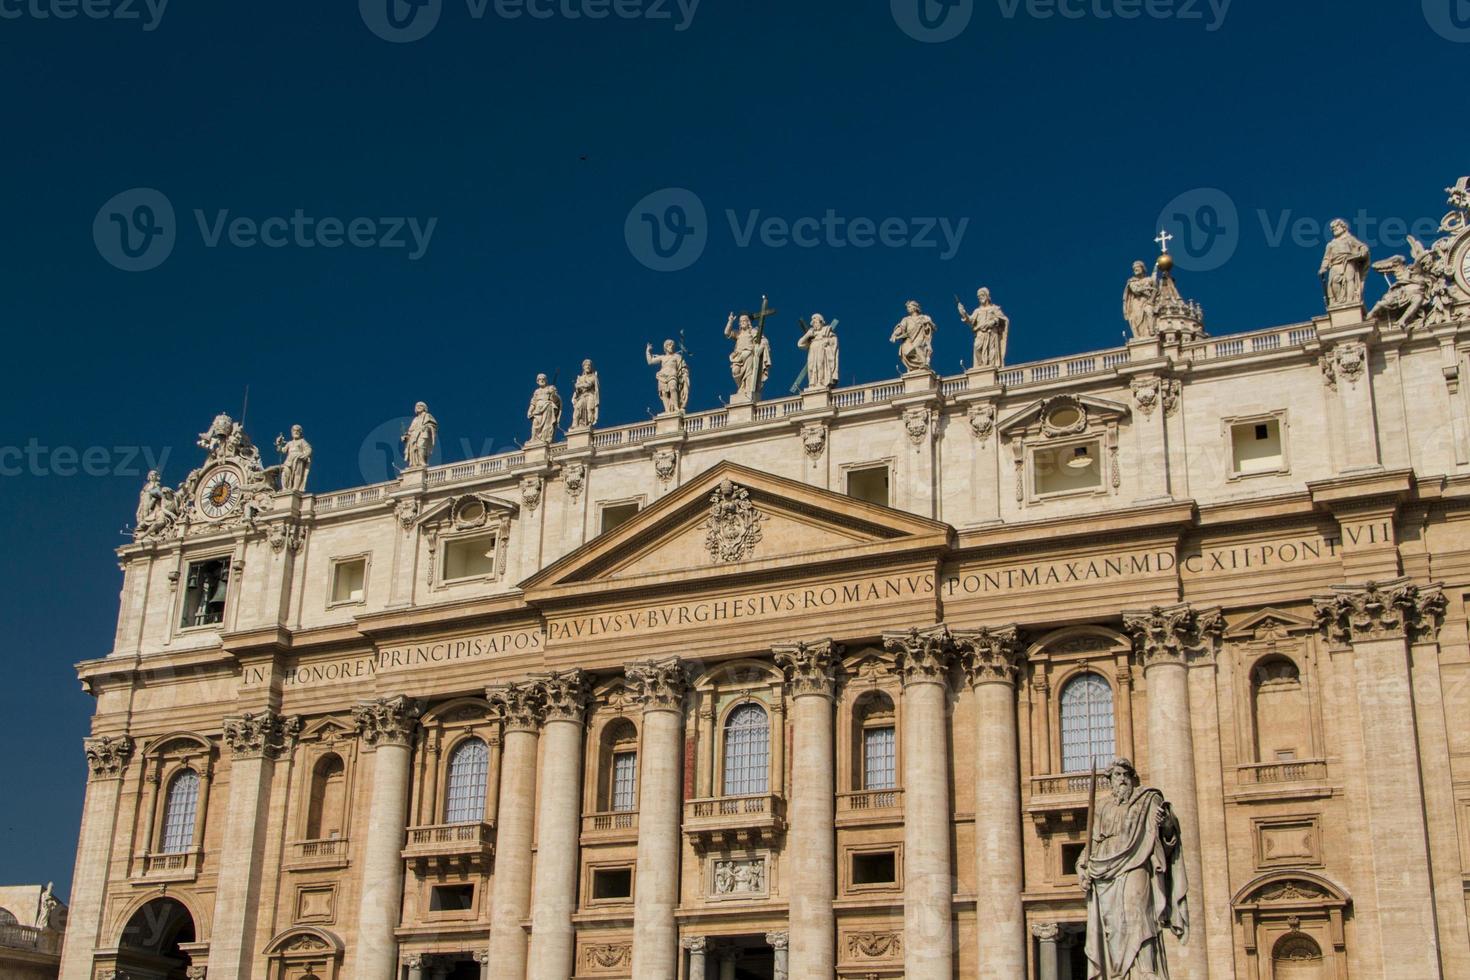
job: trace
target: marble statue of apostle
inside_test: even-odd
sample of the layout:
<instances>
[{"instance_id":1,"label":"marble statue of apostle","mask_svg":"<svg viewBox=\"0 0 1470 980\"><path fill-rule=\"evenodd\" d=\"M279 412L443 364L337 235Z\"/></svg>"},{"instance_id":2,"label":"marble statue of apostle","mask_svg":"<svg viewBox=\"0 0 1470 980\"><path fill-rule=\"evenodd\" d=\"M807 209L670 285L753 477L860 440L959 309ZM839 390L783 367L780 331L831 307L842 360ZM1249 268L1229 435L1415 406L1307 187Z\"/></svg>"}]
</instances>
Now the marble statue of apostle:
<instances>
[{"instance_id":1,"label":"marble statue of apostle","mask_svg":"<svg viewBox=\"0 0 1470 980\"><path fill-rule=\"evenodd\" d=\"M600 405L600 386L598 376L591 360L583 360L582 371L573 383L573 409L572 428L591 428L597 424Z\"/></svg>"},{"instance_id":2,"label":"marble statue of apostle","mask_svg":"<svg viewBox=\"0 0 1470 980\"><path fill-rule=\"evenodd\" d=\"M413 418L401 439L404 445L404 458L407 468L426 467L432 454L437 438L437 421L428 411L426 403L421 401L416 403Z\"/></svg>"},{"instance_id":3,"label":"marble statue of apostle","mask_svg":"<svg viewBox=\"0 0 1470 980\"><path fill-rule=\"evenodd\" d=\"M972 366L976 368L997 368L1003 365L1009 320L1001 307L993 302L989 288L983 287L977 291L977 307L971 312L967 312L962 304L957 304L960 316L970 327L974 335L973 357Z\"/></svg>"},{"instance_id":4,"label":"marble statue of apostle","mask_svg":"<svg viewBox=\"0 0 1470 980\"><path fill-rule=\"evenodd\" d=\"M309 442L304 439L302 426L298 424L291 427L291 437L289 441L279 434L275 443L277 451L284 456L280 472L282 491L304 491L312 459L313 450Z\"/></svg>"},{"instance_id":5,"label":"marble statue of apostle","mask_svg":"<svg viewBox=\"0 0 1470 980\"><path fill-rule=\"evenodd\" d=\"M1089 980L1170 980L1163 939L1166 930L1185 943L1188 937L1187 882L1179 823L1159 790L1141 786L1136 770L1127 759L1116 759L1105 772L1106 786L1098 793L1090 823L1090 839L1077 865L1088 907L1086 946Z\"/></svg>"},{"instance_id":6,"label":"marble statue of apostle","mask_svg":"<svg viewBox=\"0 0 1470 980\"><path fill-rule=\"evenodd\" d=\"M1158 282L1148 274L1147 267L1143 261L1134 261L1132 269L1132 275L1125 285L1123 300L1123 315L1129 324L1135 339L1151 337L1156 334L1155 317Z\"/></svg>"},{"instance_id":7,"label":"marble statue of apostle","mask_svg":"<svg viewBox=\"0 0 1470 980\"><path fill-rule=\"evenodd\" d=\"M769 340L755 330L750 315L741 314L737 327L736 316L732 311L728 318L724 333L727 338L736 342L729 358L732 377L737 387L737 396L752 401L759 397L761 388L768 376L771 364Z\"/></svg>"},{"instance_id":8,"label":"marble statue of apostle","mask_svg":"<svg viewBox=\"0 0 1470 980\"><path fill-rule=\"evenodd\" d=\"M661 354L654 355L651 344L646 345L646 360L649 365L658 365L659 369L656 375L659 395L665 414L683 412L687 406L690 390L690 379L687 365L682 355L676 349L674 341L670 339L664 341Z\"/></svg>"},{"instance_id":9,"label":"marble statue of apostle","mask_svg":"<svg viewBox=\"0 0 1470 980\"><path fill-rule=\"evenodd\" d=\"M1334 238L1327 245L1319 272L1324 284L1329 308L1350 307L1362 303L1365 276L1370 263L1369 247L1352 235L1347 222L1339 218L1330 223Z\"/></svg>"},{"instance_id":10,"label":"marble statue of apostle","mask_svg":"<svg viewBox=\"0 0 1470 980\"><path fill-rule=\"evenodd\" d=\"M554 440L562 411L562 401L556 388L550 384L545 373L536 376L536 388L528 405L527 417L531 422L531 430L530 443L550 444Z\"/></svg>"},{"instance_id":11,"label":"marble statue of apostle","mask_svg":"<svg viewBox=\"0 0 1470 980\"><path fill-rule=\"evenodd\" d=\"M929 371L933 353L932 340L937 328L933 320L921 311L920 303L911 300L906 303L907 315L895 326L889 341L899 343L899 357L905 371Z\"/></svg>"},{"instance_id":12,"label":"marble statue of apostle","mask_svg":"<svg viewBox=\"0 0 1470 980\"><path fill-rule=\"evenodd\" d=\"M814 313L806 330L798 341L798 347L807 351L807 389L828 388L837 382L839 370L838 353L838 341L835 331L836 322L828 323L820 313Z\"/></svg>"}]
</instances>

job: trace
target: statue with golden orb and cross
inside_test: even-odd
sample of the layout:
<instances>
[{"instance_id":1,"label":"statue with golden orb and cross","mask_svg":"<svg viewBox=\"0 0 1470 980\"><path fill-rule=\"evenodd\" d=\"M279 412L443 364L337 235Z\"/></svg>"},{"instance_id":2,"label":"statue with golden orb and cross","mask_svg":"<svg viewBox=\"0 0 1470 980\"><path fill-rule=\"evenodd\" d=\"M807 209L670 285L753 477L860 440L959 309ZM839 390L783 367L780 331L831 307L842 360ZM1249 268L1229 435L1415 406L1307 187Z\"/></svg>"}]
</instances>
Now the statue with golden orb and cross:
<instances>
[{"instance_id":1,"label":"statue with golden orb and cross","mask_svg":"<svg viewBox=\"0 0 1470 980\"><path fill-rule=\"evenodd\" d=\"M1144 262L1135 260L1131 277L1125 284L1123 299L1123 315L1131 329L1134 340L1164 335L1166 342L1204 337L1203 312L1198 303L1183 299L1172 274L1175 263L1167 248L1175 236L1162 229L1155 241L1161 247L1151 276Z\"/></svg>"}]
</instances>

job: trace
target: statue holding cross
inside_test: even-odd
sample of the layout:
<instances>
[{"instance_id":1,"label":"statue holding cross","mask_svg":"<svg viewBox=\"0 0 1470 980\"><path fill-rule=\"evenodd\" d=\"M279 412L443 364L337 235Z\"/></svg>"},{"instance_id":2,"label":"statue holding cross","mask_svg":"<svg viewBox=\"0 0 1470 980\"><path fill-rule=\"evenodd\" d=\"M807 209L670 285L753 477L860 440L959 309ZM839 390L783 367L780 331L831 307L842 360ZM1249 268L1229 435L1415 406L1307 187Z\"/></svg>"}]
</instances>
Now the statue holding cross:
<instances>
[{"instance_id":1,"label":"statue holding cross","mask_svg":"<svg viewBox=\"0 0 1470 980\"><path fill-rule=\"evenodd\" d=\"M754 313L743 312L738 315L733 312L729 313L724 335L736 343L729 357L732 377L738 387L732 402L753 402L759 399L762 387L769 374L771 362L769 339L764 336L764 322L778 311L769 308L767 296L763 296L760 310Z\"/></svg>"}]
</instances>

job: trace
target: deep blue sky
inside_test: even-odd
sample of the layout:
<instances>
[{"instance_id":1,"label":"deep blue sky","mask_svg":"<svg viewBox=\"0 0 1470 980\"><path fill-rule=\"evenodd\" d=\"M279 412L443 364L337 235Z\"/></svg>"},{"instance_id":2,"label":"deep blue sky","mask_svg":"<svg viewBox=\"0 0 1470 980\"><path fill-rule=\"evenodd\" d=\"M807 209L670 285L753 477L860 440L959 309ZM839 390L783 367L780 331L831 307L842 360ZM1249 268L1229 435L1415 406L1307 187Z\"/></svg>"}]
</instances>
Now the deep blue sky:
<instances>
[{"instance_id":1,"label":"deep blue sky","mask_svg":"<svg viewBox=\"0 0 1470 980\"><path fill-rule=\"evenodd\" d=\"M249 428L260 444L299 421L317 449L313 490L365 483L358 452L423 397L441 421L445 460L497 450L525 437L524 408L536 371L559 371L564 392L583 355L598 361L608 425L639 419L656 400L642 345L683 331L692 352L695 410L729 393L723 315L772 296L776 394L799 370L794 317L817 310L841 320L843 383L893 374L887 334L910 296L921 300L941 325L935 365L952 374L970 349L950 299L987 283L1012 317L1011 362L1117 345L1121 287L1132 259L1149 256L1164 205L1195 188L1222 189L1239 216L1180 286L1204 304L1216 334L1306 319L1320 310L1318 238L1273 240L1275 226L1300 218L1439 219L1446 185L1470 168L1458 81L1470 62L1443 0L1381 4L1236 0L1219 26L1202 0L1203 20L1005 16L1011 0L976 0L965 32L945 43L919 43L897 27L918 0L809 3L703 0L685 31L666 20L474 19L465 0L446 0L436 29L417 43L391 44L372 34L354 2L171 3L153 31L136 21L36 18L52 0L0 0L0 53L4 182L0 186L0 311L8 357L0 424L3 634L7 639L0 716L0 882L55 880L67 892L84 785L81 744L93 702L80 692L71 665L110 651L120 578L112 551L133 511L143 464L113 446L170 450L164 477L176 484L198 460L192 437L250 388ZM426 253L410 262L406 249L206 247L192 212L262 220L302 210L308 217L438 219ZM957 253L932 248L739 245L727 219L823 217L829 209L843 219L969 219ZM155 270L124 273L102 259L92 228L104 201L139 186L161 190L176 211L176 248ZM692 190L708 213L708 248L688 269L658 273L637 262L623 234L631 207L670 186ZM84 452L108 475L69 475L74 460L56 446ZM1380 256L1404 249L1400 240L1358 227ZM1128 0L1088 0L1109 11ZM1193 195L1186 212L1216 199Z\"/></svg>"}]
</instances>

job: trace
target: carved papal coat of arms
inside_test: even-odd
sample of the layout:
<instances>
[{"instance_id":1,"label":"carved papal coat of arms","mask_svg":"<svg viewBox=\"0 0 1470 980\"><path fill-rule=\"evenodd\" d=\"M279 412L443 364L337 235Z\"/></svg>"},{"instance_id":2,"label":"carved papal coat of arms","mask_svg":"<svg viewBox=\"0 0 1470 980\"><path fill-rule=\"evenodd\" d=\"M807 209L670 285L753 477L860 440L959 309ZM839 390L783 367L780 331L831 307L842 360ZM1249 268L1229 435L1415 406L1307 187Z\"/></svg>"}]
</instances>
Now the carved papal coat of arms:
<instances>
[{"instance_id":1,"label":"carved papal coat of arms","mask_svg":"<svg viewBox=\"0 0 1470 980\"><path fill-rule=\"evenodd\" d=\"M711 496L710 513L706 521L706 546L715 562L737 562L749 556L761 538L761 523L764 517L749 498L749 491L726 478Z\"/></svg>"}]
</instances>

